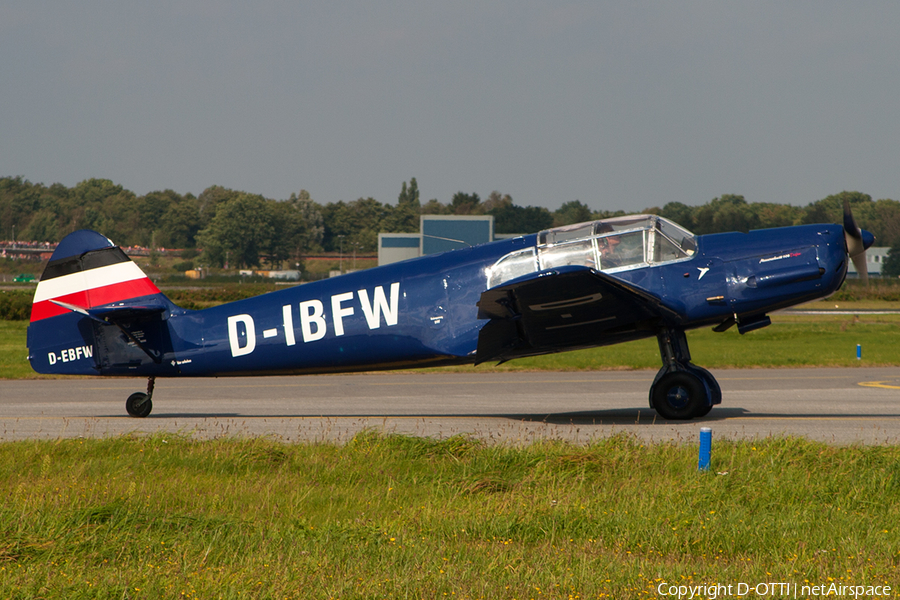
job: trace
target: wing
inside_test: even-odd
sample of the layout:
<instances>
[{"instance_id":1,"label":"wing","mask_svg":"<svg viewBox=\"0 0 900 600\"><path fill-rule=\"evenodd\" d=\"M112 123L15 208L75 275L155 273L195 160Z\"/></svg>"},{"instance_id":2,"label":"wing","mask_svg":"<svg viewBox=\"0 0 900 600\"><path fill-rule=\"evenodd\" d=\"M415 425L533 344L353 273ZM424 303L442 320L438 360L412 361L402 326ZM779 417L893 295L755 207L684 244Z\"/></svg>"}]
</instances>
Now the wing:
<instances>
[{"instance_id":1,"label":"wing","mask_svg":"<svg viewBox=\"0 0 900 600\"><path fill-rule=\"evenodd\" d=\"M679 314L668 308L654 295L612 276L586 267L570 266L536 273L485 291L478 302L480 319L491 319L480 331L477 350L477 363L493 360L505 361L513 358L609 344L653 335L660 323L676 323L682 320Z\"/></svg>"}]
</instances>

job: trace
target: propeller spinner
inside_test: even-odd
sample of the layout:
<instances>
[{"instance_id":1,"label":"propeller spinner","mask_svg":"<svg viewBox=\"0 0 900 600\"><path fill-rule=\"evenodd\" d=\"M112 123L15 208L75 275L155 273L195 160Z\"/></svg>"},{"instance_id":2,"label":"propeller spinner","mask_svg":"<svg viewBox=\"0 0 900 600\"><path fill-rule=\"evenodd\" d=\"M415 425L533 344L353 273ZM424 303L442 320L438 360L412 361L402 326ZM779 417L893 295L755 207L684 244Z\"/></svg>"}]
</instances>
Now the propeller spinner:
<instances>
[{"instance_id":1,"label":"propeller spinner","mask_svg":"<svg viewBox=\"0 0 900 600\"><path fill-rule=\"evenodd\" d=\"M843 213L845 239L848 255L852 261L861 280L868 284L867 264L865 251L873 244L875 239L873 234L867 231L860 229L856 223L849 205L849 201L845 199L843 204L844 214Z\"/></svg>"}]
</instances>

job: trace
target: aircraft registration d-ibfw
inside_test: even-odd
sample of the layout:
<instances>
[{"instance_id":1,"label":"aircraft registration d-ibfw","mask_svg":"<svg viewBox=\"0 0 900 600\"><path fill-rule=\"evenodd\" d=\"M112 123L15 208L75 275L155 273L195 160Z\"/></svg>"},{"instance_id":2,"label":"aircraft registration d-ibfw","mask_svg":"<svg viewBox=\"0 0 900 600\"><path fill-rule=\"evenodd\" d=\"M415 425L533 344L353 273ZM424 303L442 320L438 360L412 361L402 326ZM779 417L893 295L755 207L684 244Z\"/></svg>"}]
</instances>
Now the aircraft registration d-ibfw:
<instances>
[{"instance_id":1,"label":"aircraft registration d-ibfw","mask_svg":"<svg viewBox=\"0 0 900 600\"><path fill-rule=\"evenodd\" d=\"M89 230L76 231L60 241L37 285L28 333L29 361L36 372L50 374L147 377L147 391L130 394L125 409L135 418L150 415L155 378L312 374L482 363L613 344L656 336L663 364L650 387L649 404L665 420L701 418L723 399L719 384L707 370L692 363L685 330L709 326L720 333L735 325L741 334L770 324L769 312L831 295L843 284L850 258L865 277L865 251L875 240L869 232L859 230L846 204L843 223L796 226L739 233L696 235L656 214L627 216L550 229L537 233L417 258L289 288L203 310L186 310L173 304L124 252L106 237Z\"/></svg>"}]
</instances>

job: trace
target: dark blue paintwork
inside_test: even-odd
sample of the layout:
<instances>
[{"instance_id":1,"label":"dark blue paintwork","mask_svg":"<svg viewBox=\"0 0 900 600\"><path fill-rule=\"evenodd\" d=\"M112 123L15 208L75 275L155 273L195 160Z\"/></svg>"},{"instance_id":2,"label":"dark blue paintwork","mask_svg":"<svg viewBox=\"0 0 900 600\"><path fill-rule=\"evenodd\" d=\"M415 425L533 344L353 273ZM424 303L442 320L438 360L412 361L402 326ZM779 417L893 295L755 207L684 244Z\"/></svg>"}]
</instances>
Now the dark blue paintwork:
<instances>
[{"instance_id":1,"label":"dark blue paintwork","mask_svg":"<svg viewBox=\"0 0 900 600\"><path fill-rule=\"evenodd\" d=\"M728 233L697 236L698 252L690 262L662 267L659 280L652 282L650 290L659 290L666 304L684 316L683 324L691 328L714 324L730 314L744 316L776 310L830 295L840 287L846 275L847 264L842 227L836 225L807 225L802 226L752 231L748 233ZM699 282L699 267L710 268ZM708 301L716 296L723 296L723 301ZM785 255L789 257L775 261L767 260Z\"/></svg>"},{"instance_id":2,"label":"dark blue paintwork","mask_svg":"<svg viewBox=\"0 0 900 600\"><path fill-rule=\"evenodd\" d=\"M46 341L61 349L94 344L92 329L105 329L118 337L115 327L94 323L88 316L73 312L32 324L29 328L30 361L37 372L142 376L215 376L266 373L308 373L471 362L481 323L476 319L478 298L485 287L485 269L504 253L534 241L534 235L425 257L289 288L197 312L176 307L162 295L130 299L129 304L146 305L163 300L170 308L156 320L123 324L157 336L147 346L160 350L160 361L156 362L139 349L125 344L116 358L105 365L95 351L94 361L57 361L51 366L36 348L45 346ZM360 304L359 291L364 290L372 300L378 286L388 295L392 283L399 283L397 325L388 325L381 314L378 328L369 328ZM244 356L232 356L227 327L228 317L248 314L253 320L257 340L255 350ZM322 301L327 334L321 339L304 343L300 329L299 303L311 300ZM331 297L351 293L353 297L339 305L354 312L342 319L344 334L336 335ZM283 309L289 306L296 331L294 346L286 346ZM273 337L263 338L263 331L275 330Z\"/></svg>"},{"instance_id":3,"label":"dark blue paintwork","mask_svg":"<svg viewBox=\"0 0 900 600\"><path fill-rule=\"evenodd\" d=\"M824 224L694 237L685 259L646 263L636 268L599 272L588 266L570 265L524 274L487 290L489 270L499 259L550 238L531 235L423 257L290 288L196 312L176 307L160 292L99 306L66 306L70 312L32 322L28 332L31 365L40 373L165 377L319 373L484 362L658 336L664 364L659 376L688 371L702 380L709 407L722 397L709 373L691 365L683 330L709 326L722 330L736 324L742 333L768 324L767 312L829 295L839 288L848 270L843 227ZM91 251L110 248L107 239L93 232L77 232L60 243L50 265L71 262ZM85 265L87 281L94 274ZM692 385L677 379L672 385Z\"/></svg>"},{"instance_id":4,"label":"dark blue paintwork","mask_svg":"<svg viewBox=\"0 0 900 600\"><path fill-rule=\"evenodd\" d=\"M183 310L166 301L169 309L154 323L161 332L150 344L161 351L158 364L134 347L126 352L133 362L118 360L118 366L68 362L44 366L33 352L32 363L42 372L121 375L200 376L303 373L394 368L426 365L474 362L479 332L487 321L477 318L479 300L486 287L486 271L499 257L537 242L532 235L405 261L286 289L200 311ZM811 225L790 228L698 236L696 255L688 261L621 272L614 277L650 295L678 315L670 323L686 329L719 324L730 316L763 313L828 295L838 288L847 270L840 225ZM92 344L86 316L70 313L30 327L55 339L60 348ZM369 328L360 305L359 290L364 290L371 297L379 285L387 296L391 284L400 283L397 325L387 325L382 314L378 328ZM249 315L254 322L256 348L244 356L232 356L226 320L234 315ZM298 305L311 299L322 302L327 334L320 340L302 342ZM341 319L345 334L336 335L331 298L342 294L354 294L339 307L353 312ZM291 310L296 339L294 346L286 346L283 312L285 305ZM596 340L595 346L624 341L620 336ZM139 305L158 302L161 298L143 297L130 301ZM797 256L766 263L766 258L793 253ZM625 338L653 337L653 330ZM38 332L29 331L30 347ZM262 332L274 330L275 334L265 339ZM142 324L145 335L155 329ZM785 272L788 276L784 282L777 279ZM239 325L239 335L245 335L245 328ZM61 247L71 252L71 243ZM701 278L701 267L709 269Z\"/></svg>"}]
</instances>

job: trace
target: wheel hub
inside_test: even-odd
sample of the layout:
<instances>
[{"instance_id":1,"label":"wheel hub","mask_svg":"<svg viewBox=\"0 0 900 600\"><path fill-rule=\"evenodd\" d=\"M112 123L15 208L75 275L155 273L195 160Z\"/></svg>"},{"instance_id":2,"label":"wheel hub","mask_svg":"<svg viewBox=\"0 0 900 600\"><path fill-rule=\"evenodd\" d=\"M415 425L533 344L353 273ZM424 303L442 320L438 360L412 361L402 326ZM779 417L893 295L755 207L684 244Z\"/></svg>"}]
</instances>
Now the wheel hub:
<instances>
[{"instance_id":1,"label":"wheel hub","mask_svg":"<svg viewBox=\"0 0 900 600\"><path fill-rule=\"evenodd\" d=\"M689 392L684 387L680 386L675 386L669 389L667 393L667 398L671 407L678 409L684 408L688 403L690 396Z\"/></svg>"}]
</instances>

